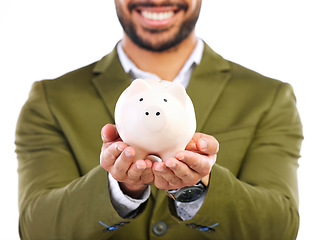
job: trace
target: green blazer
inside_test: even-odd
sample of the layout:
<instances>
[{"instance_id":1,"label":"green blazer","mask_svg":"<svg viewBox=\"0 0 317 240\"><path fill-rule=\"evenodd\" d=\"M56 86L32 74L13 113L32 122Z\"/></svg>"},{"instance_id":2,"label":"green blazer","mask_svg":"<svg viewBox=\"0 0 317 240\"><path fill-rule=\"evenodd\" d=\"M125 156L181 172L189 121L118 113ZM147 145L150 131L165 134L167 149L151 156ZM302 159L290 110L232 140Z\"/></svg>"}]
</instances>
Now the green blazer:
<instances>
[{"instance_id":1,"label":"green blazer","mask_svg":"<svg viewBox=\"0 0 317 240\"><path fill-rule=\"evenodd\" d=\"M291 85L268 78L222 58L205 45L202 61L193 72L187 91L193 102L197 117L197 131L212 135L220 142L220 149L216 163L212 168L209 187L204 203L198 212L191 220L183 221L177 216L172 200L167 197L164 191L151 186L151 197L139 209L135 218L121 218L112 207L109 194L107 172L98 165L101 145L100 130L106 123L114 123L113 111L120 93L132 82L123 70L115 50L100 61L67 74L54 80L47 80L34 83L28 99L22 110L17 124L16 137L16 151L18 156L20 227L21 239L95 239L129 239L133 240L158 239L159 234L161 239L240 239L254 240L265 239L296 239L299 224L298 207L297 174L299 152L302 139L302 128Z\"/></svg>"}]
</instances>

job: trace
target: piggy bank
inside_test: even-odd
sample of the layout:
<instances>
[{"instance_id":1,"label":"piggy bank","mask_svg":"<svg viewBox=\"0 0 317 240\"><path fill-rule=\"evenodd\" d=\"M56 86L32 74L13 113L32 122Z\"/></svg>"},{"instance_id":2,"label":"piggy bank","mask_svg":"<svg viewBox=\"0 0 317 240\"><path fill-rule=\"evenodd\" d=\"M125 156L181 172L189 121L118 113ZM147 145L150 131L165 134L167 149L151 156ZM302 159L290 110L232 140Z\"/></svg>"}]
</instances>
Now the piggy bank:
<instances>
[{"instance_id":1,"label":"piggy bank","mask_svg":"<svg viewBox=\"0 0 317 240\"><path fill-rule=\"evenodd\" d=\"M187 94L184 88L181 84L162 80L146 79L137 79L132 82L130 86L123 91L116 104L115 111L115 121L118 133L123 141L134 148L136 152L135 160L141 159L145 159L147 155L154 155L160 158L163 162L170 157L175 157L176 152L184 149L194 135L196 128L196 120L194 108L191 100Z\"/></svg>"}]
</instances>

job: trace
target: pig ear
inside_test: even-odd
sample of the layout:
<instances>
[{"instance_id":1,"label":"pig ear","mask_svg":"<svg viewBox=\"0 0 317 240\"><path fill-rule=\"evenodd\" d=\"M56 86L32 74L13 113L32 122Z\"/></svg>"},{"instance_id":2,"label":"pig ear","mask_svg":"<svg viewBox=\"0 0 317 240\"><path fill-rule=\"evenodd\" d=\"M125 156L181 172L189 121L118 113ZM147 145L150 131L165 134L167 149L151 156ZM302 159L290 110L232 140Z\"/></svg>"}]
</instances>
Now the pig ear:
<instances>
[{"instance_id":1,"label":"pig ear","mask_svg":"<svg viewBox=\"0 0 317 240\"><path fill-rule=\"evenodd\" d=\"M144 91L150 88L150 85L145 81L147 80L141 79L135 79L131 84L129 87L128 91L128 95L134 95Z\"/></svg>"},{"instance_id":2,"label":"pig ear","mask_svg":"<svg viewBox=\"0 0 317 240\"><path fill-rule=\"evenodd\" d=\"M181 104L185 105L187 100L187 94L185 89L181 84L177 83L174 83L167 87L167 91L177 99Z\"/></svg>"}]
</instances>

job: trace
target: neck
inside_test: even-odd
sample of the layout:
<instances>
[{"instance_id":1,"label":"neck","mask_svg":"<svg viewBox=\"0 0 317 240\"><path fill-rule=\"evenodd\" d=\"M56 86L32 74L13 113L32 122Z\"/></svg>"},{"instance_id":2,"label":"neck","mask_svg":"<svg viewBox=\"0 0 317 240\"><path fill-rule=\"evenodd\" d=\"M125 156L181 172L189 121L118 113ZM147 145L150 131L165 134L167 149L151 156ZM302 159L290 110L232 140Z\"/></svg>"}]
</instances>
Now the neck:
<instances>
[{"instance_id":1,"label":"neck","mask_svg":"<svg viewBox=\"0 0 317 240\"><path fill-rule=\"evenodd\" d=\"M122 41L123 50L139 69L146 72L150 72L155 74L162 79L172 81L177 75L182 68L185 63L196 46L197 40L194 30L189 36L176 46L171 49L161 52L155 52L151 51L141 48L132 42L128 36L124 34Z\"/></svg>"}]
</instances>

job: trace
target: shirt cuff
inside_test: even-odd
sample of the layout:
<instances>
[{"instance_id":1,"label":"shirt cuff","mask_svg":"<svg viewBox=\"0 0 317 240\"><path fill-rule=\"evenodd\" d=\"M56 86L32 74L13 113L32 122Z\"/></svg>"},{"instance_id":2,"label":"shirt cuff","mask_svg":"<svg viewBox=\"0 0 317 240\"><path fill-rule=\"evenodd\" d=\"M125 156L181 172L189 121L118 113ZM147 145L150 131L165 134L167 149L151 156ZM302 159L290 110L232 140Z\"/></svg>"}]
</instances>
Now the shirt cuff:
<instances>
[{"instance_id":1,"label":"shirt cuff","mask_svg":"<svg viewBox=\"0 0 317 240\"><path fill-rule=\"evenodd\" d=\"M174 203L176 210L178 216L183 220L188 220L193 218L199 210L201 207L205 199L207 193L207 189L206 188L202 196L198 199L194 201L190 202L184 202L174 201Z\"/></svg>"},{"instance_id":2,"label":"shirt cuff","mask_svg":"<svg viewBox=\"0 0 317 240\"><path fill-rule=\"evenodd\" d=\"M150 195L150 186L148 186L148 187L143 194L140 199L134 199L124 194L121 189L118 182L114 179L110 173L108 173L109 184L109 188L111 199L112 204L115 209L120 216L122 217L126 217L132 212L138 208L139 208L141 204L147 201Z\"/></svg>"}]
</instances>

